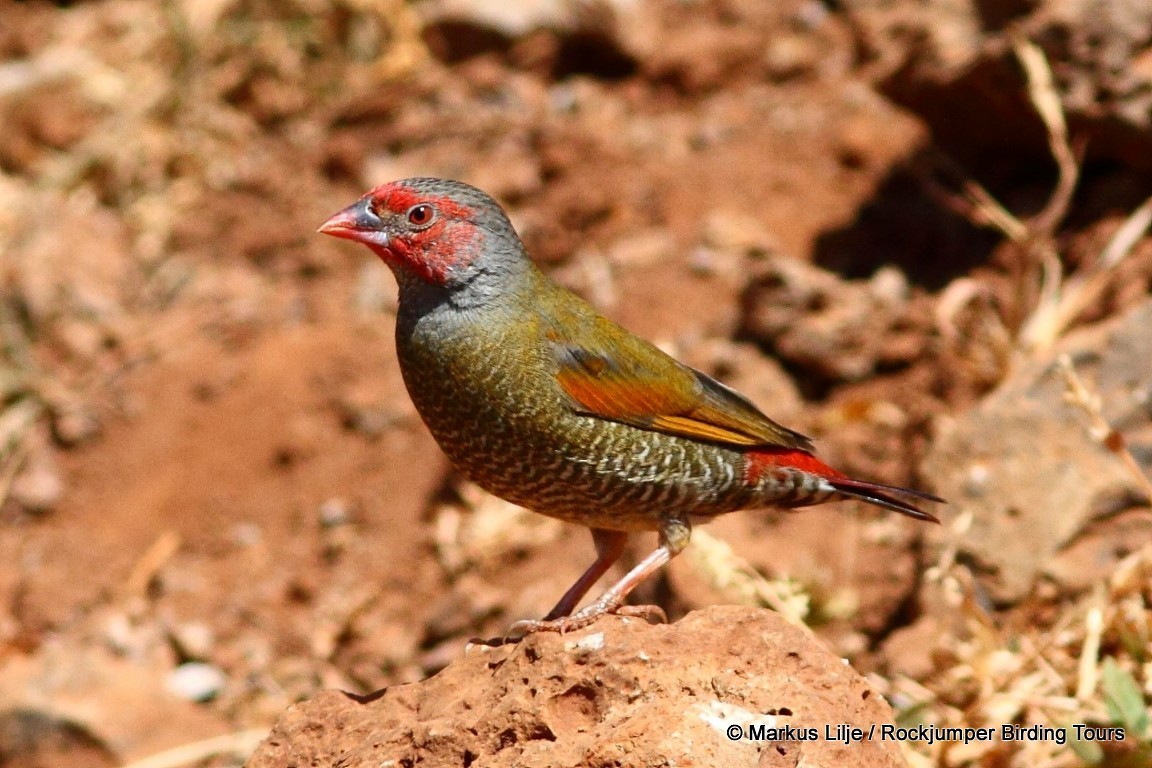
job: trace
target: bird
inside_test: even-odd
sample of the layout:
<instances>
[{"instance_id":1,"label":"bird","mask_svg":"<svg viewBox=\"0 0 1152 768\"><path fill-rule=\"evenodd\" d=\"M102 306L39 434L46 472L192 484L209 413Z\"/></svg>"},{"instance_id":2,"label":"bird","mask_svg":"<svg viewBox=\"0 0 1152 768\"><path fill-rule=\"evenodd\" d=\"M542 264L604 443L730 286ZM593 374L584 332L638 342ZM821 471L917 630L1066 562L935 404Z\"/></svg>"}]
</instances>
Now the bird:
<instances>
[{"instance_id":1,"label":"bird","mask_svg":"<svg viewBox=\"0 0 1152 768\"><path fill-rule=\"evenodd\" d=\"M944 501L931 493L850 478L817 459L811 439L772 420L744 395L678 360L600 314L591 304L552 280L534 264L503 208L485 192L459 181L419 176L380 185L325 221L318 232L367 245L395 275L399 296L395 330L396 350L403 381L418 413L444 453L463 474L490 493L535 512L589 528L597 558L542 619L519 620L509 629L509 638L544 631L566 632L587 626L606 613L663 613L657 607L625 606L628 593L679 554L689 543L692 527L733 511L754 508L794 509L833 500L856 499L923 521L940 522L916 503ZM589 605L575 610L590 589L620 559L633 532L658 533L658 546Z\"/></svg>"}]
</instances>

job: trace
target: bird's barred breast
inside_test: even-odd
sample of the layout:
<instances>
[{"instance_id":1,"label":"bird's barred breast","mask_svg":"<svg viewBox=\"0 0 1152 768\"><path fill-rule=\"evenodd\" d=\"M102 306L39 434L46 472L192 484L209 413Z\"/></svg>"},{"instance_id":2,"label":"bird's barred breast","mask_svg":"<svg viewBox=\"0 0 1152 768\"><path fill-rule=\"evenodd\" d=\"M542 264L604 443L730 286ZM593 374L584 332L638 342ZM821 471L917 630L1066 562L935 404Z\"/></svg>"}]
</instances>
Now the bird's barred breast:
<instances>
[{"instance_id":1,"label":"bird's barred breast","mask_svg":"<svg viewBox=\"0 0 1152 768\"><path fill-rule=\"evenodd\" d=\"M398 350L405 382L417 410L442 449L462 472L489 492L540 513L589 526L631 531L656 529L662 517L677 515L708 517L763 503L761 490L745 483L746 457L738 451L575 413L568 405L543 356L534 359L510 358L508 351L525 347L495 333L484 342L456 341L439 336L434 355L416 327L410 334L398 334Z\"/></svg>"}]
</instances>

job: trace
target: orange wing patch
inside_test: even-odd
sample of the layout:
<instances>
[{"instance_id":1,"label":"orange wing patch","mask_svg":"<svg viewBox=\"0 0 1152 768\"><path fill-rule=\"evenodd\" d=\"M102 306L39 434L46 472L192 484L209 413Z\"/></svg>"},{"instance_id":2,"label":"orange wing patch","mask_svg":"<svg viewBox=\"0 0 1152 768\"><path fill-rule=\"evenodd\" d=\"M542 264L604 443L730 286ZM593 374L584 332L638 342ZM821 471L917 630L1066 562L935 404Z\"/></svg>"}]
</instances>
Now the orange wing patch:
<instances>
[{"instance_id":1,"label":"orange wing patch","mask_svg":"<svg viewBox=\"0 0 1152 768\"><path fill-rule=\"evenodd\" d=\"M679 363L654 347L635 339L636 350L623 345L611 352L592 351L572 344L556 344L554 348L559 366L557 381L578 412L654 431L700 440L741 447L770 446L810 450L811 444L807 438L772 421L743 396L705 375Z\"/></svg>"},{"instance_id":2,"label":"orange wing patch","mask_svg":"<svg viewBox=\"0 0 1152 768\"><path fill-rule=\"evenodd\" d=\"M761 445L762 441L717 425L690 417L674 416L658 416L653 419L651 425L654 430L715 442L752 446Z\"/></svg>"},{"instance_id":3,"label":"orange wing patch","mask_svg":"<svg viewBox=\"0 0 1152 768\"><path fill-rule=\"evenodd\" d=\"M586 359L582 354L577 365L563 366L557 375L559 383L569 397L577 404L594 415L617 420L629 420L647 415L654 416L664 412L675 412L689 405L667 388L652 385L644 380L628 380L612 371L610 362L602 358Z\"/></svg>"}]
</instances>

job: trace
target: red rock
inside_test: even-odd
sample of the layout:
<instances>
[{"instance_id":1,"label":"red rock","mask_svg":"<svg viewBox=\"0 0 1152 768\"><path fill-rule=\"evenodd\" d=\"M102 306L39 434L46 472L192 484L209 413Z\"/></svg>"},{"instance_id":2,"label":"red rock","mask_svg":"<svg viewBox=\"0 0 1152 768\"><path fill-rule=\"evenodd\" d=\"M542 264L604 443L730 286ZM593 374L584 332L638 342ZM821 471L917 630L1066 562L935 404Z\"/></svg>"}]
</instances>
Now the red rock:
<instances>
[{"instance_id":1,"label":"red rock","mask_svg":"<svg viewBox=\"0 0 1152 768\"><path fill-rule=\"evenodd\" d=\"M637 620L612 616L571 634L538 633L511 647L469 646L456 661L430 679L361 697L331 690L288 710L247 764L248 768L331 765L353 768L388 765L453 766L723 766L794 765L866 768L905 766L898 743L878 739L844 743L826 740L826 727L847 724L864 730L892 721L891 708L863 677L811 638L770 611L736 607L715 607L692 613L677 624L649 626ZM726 728L755 724L771 728L816 729L815 741L777 742L728 739Z\"/></svg>"}]
</instances>

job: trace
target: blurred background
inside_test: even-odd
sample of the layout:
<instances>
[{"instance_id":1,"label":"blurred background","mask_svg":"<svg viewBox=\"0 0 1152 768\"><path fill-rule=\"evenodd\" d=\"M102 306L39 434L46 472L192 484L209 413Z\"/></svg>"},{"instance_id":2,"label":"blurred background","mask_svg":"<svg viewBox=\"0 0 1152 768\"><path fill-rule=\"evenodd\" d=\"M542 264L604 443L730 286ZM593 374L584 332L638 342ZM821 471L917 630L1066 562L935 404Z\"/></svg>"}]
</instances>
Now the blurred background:
<instances>
[{"instance_id":1,"label":"blurred background","mask_svg":"<svg viewBox=\"0 0 1152 768\"><path fill-rule=\"evenodd\" d=\"M100 0L0 3L0 766L119 766L183 744L185 752L150 765L238 765L286 707L330 686L363 693L429 676L458 656L468 638L497 636L514 620L542 615L593 558L587 533L487 498L451 470L420 423L401 383L393 351L394 280L367 251L314 234L318 224L376 184L413 175L452 176L480 186L504 203L533 255L552 275L638 334L746 393L773 417L814 437L828 462L860 477L921 487L949 498L938 530L841 504L794 515L735 513L696 533L692 548L636 596L666 606L671 619L713 602L746 602L778 609L871 677L904 722L968 725L1100 723L1128 729L1122 743L907 744L913 766L1148 766L1152 688L1152 426L1152 6L1138 0L842 0L426 0Z\"/></svg>"}]
</instances>

